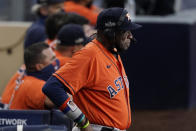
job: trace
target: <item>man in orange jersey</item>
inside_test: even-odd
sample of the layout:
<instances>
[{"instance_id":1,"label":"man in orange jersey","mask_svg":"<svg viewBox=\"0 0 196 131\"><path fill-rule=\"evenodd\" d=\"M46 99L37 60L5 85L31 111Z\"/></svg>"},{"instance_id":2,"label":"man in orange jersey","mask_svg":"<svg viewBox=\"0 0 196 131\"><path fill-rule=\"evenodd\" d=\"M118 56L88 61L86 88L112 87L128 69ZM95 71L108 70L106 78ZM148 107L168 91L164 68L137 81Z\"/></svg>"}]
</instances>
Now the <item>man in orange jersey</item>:
<instances>
[{"instance_id":1,"label":"man in orange jersey","mask_svg":"<svg viewBox=\"0 0 196 131\"><path fill-rule=\"evenodd\" d=\"M104 10L99 14L96 27L97 29L97 34L96 38L89 43L83 48L79 51L75 53L71 60L51 76L47 82L44 86L42 90L64 114L76 123L77 123L77 127L73 127L73 131L80 131L78 130L87 131L119 131L128 129L131 123L131 110L129 100L129 86L128 79L125 72L119 53L124 51L128 49L130 45L134 43L135 40L131 32L131 31L140 27L141 26L131 22L130 16L126 10L122 8L109 8ZM71 93L73 96L73 102L69 97L66 93Z\"/></svg>"},{"instance_id":2,"label":"man in orange jersey","mask_svg":"<svg viewBox=\"0 0 196 131\"><path fill-rule=\"evenodd\" d=\"M74 12L88 19L89 20L91 25L95 26L96 24L97 17L99 12L100 12L100 8L99 10L96 6L92 5L93 1L94 0L67 0L69 1L65 1L64 6L65 12Z\"/></svg>"},{"instance_id":3,"label":"man in orange jersey","mask_svg":"<svg viewBox=\"0 0 196 131\"><path fill-rule=\"evenodd\" d=\"M79 50L84 46L86 39L82 26L75 24L66 24L68 25L64 25L60 30L57 35L57 44L55 53L57 57L60 61L60 62L61 67L63 63L63 66L67 61L67 59L71 58L73 54Z\"/></svg>"},{"instance_id":4,"label":"man in orange jersey","mask_svg":"<svg viewBox=\"0 0 196 131\"><path fill-rule=\"evenodd\" d=\"M46 43L38 43L32 45L25 49L24 56L24 60L26 68L26 70L25 75L22 75L17 78L16 81L12 81L14 82L8 86L12 86L10 87L6 87L5 92L6 95L6 90L13 89L11 98L7 98L9 99L8 107L11 109L42 109L54 107L51 101L42 93L42 88L45 83L45 82L55 71L59 67L59 63L56 59L54 52L49 47ZM6 100L6 97L9 97L4 95L5 98L2 98Z\"/></svg>"}]
</instances>

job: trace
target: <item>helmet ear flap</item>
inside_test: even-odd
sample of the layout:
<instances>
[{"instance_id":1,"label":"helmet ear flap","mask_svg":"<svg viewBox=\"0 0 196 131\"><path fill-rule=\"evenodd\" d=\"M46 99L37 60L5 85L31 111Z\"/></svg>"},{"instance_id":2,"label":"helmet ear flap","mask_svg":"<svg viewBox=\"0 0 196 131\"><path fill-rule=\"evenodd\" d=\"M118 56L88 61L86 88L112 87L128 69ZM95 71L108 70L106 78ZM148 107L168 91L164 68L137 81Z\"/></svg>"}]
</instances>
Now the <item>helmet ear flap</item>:
<instances>
[{"instance_id":1,"label":"helmet ear flap","mask_svg":"<svg viewBox=\"0 0 196 131\"><path fill-rule=\"evenodd\" d=\"M116 36L115 31L114 29L106 29L103 31L103 35L109 40L114 40L115 38L115 34Z\"/></svg>"}]
</instances>

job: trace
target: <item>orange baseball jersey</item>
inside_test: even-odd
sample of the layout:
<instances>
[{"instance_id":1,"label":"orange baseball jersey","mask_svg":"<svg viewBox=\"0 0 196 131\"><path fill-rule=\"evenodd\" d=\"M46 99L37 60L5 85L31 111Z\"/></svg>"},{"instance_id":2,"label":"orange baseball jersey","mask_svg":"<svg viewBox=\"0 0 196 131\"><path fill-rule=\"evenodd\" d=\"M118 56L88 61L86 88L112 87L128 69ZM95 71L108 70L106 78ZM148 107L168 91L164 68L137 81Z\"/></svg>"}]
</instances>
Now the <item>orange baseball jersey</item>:
<instances>
[{"instance_id":1,"label":"orange baseball jersey","mask_svg":"<svg viewBox=\"0 0 196 131\"><path fill-rule=\"evenodd\" d=\"M70 91L73 96L73 100L86 116L92 124L96 124L108 126L118 128L123 130L129 128L131 121L131 111L129 101L129 86L128 79L125 72L120 56L118 56L118 61L114 55L107 50L104 46L95 39L82 49L80 51L76 52L72 59L68 62L61 68L55 73L53 75L62 82L65 86L69 88Z\"/></svg>"},{"instance_id":2,"label":"orange baseball jersey","mask_svg":"<svg viewBox=\"0 0 196 131\"><path fill-rule=\"evenodd\" d=\"M16 85L19 80L20 82L20 78L21 80L24 75L26 67L24 66L26 65L22 65L20 68L14 75L10 80L6 86L6 87L3 92L2 95L2 103L7 104L9 104L9 102L13 93L14 89L15 89L15 85Z\"/></svg>"},{"instance_id":3,"label":"orange baseball jersey","mask_svg":"<svg viewBox=\"0 0 196 131\"><path fill-rule=\"evenodd\" d=\"M58 51L55 51L56 56L57 58L60 62L60 67L61 67L69 60L71 59L69 57L65 57L61 55Z\"/></svg>"},{"instance_id":4,"label":"orange baseball jersey","mask_svg":"<svg viewBox=\"0 0 196 131\"><path fill-rule=\"evenodd\" d=\"M22 80L20 85L16 91L13 98L12 102L10 106L10 109L25 109L23 110L30 109L44 109L44 102L46 98L46 97L42 92L42 88L45 83L45 81L39 79L32 76L27 76L26 74ZM16 83L14 86L15 89L16 85Z\"/></svg>"},{"instance_id":5,"label":"orange baseball jersey","mask_svg":"<svg viewBox=\"0 0 196 131\"><path fill-rule=\"evenodd\" d=\"M74 12L84 17L89 20L91 25L96 25L97 18L98 14L98 8L92 5L92 7L90 8L86 8L88 7L83 6L72 1L67 1L65 2L64 3L64 8L66 12Z\"/></svg>"}]
</instances>

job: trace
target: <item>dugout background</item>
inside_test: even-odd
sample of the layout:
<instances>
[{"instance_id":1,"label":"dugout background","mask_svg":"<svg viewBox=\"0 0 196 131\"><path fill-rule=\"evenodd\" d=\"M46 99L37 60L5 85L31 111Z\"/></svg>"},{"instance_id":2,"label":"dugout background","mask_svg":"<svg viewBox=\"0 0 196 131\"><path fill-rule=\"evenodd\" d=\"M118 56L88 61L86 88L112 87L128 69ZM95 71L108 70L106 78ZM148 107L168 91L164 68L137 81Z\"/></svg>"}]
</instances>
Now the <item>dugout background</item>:
<instances>
[{"instance_id":1,"label":"dugout background","mask_svg":"<svg viewBox=\"0 0 196 131\"><path fill-rule=\"evenodd\" d=\"M192 14L196 14L196 11L193 10L188 13L186 12L175 16L161 17L152 17L151 19L143 17L137 17L136 22L144 26L141 29L133 32L138 42L137 44L132 46L125 54L122 54L127 74L129 78L130 84L130 90L132 105L133 109L179 109L183 108L188 109L196 107L196 40L196 17Z\"/></svg>"}]
</instances>

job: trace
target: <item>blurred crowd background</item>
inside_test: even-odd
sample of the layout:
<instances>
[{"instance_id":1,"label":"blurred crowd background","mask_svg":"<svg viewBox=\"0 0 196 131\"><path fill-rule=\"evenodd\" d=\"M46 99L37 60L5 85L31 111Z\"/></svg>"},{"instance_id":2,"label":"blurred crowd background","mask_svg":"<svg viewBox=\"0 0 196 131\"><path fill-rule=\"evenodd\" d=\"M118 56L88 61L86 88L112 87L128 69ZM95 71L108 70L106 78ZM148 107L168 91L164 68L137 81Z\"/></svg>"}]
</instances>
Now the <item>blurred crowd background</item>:
<instances>
[{"instance_id":1,"label":"blurred crowd background","mask_svg":"<svg viewBox=\"0 0 196 131\"><path fill-rule=\"evenodd\" d=\"M194 0L114 0L94 0L94 4L101 8L115 7L124 7L128 9L133 10L137 16L144 15L161 15L159 16L169 15L188 9L196 8L196 1ZM36 3L36 0L16 0L18 1L10 0L1 0L0 3L0 20L5 21L31 21L35 18L34 17L31 11L31 7Z\"/></svg>"}]
</instances>

